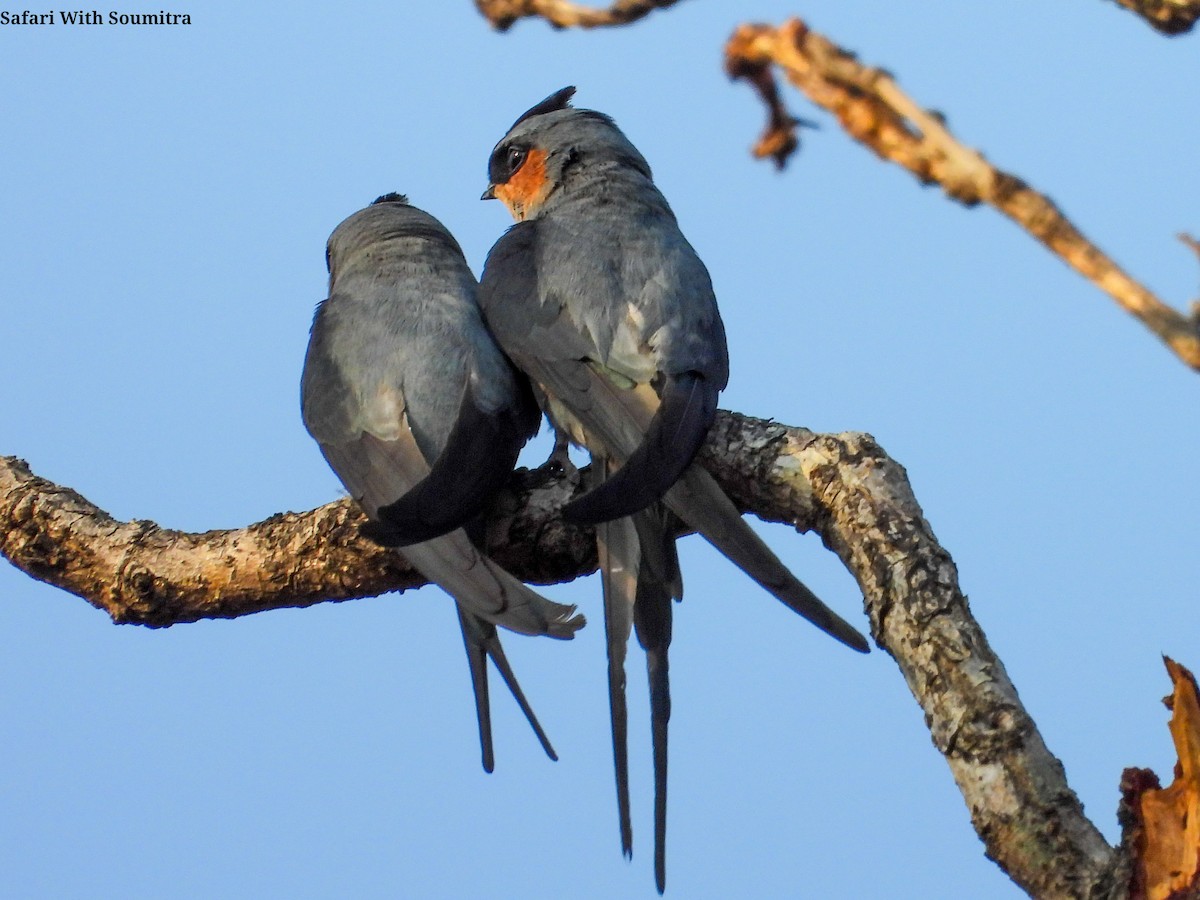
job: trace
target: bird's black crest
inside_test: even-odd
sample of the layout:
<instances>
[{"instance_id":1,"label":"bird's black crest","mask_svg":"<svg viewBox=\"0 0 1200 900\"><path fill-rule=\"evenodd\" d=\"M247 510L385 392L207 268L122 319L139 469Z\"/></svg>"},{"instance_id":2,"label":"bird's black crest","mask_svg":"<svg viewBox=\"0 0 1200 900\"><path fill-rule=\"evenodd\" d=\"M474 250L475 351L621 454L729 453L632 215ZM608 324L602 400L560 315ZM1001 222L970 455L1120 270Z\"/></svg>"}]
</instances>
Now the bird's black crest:
<instances>
[{"instance_id":1,"label":"bird's black crest","mask_svg":"<svg viewBox=\"0 0 1200 900\"><path fill-rule=\"evenodd\" d=\"M534 106L521 115L510 127L509 132L522 122L534 116L568 108L572 97L576 91L575 86L567 86L557 91Z\"/></svg>"},{"instance_id":2,"label":"bird's black crest","mask_svg":"<svg viewBox=\"0 0 1200 900\"><path fill-rule=\"evenodd\" d=\"M371 205L374 205L387 202L397 202L408 205L409 201L406 195L401 194L394 192L390 192L375 199Z\"/></svg>"}]
</instances>

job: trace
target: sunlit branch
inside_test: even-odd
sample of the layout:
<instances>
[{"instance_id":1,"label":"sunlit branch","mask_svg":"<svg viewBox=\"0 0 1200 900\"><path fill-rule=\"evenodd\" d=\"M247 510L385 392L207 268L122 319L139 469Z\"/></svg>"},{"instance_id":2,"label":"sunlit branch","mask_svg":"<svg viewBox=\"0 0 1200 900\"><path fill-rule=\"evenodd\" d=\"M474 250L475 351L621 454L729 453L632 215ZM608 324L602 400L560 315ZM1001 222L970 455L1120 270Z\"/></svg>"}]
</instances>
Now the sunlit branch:
<instances>
[{"instance_id":1,"label":"sunlit branch","mask_svg":"<svg viewBox=\"0 0 1200 900\"><path fill-rule=\"evenodd\" d=\"M938 183L950 197L968 206L985 202L1006 215L1083 276L1092 282L1153 332L1187 365L1200 372L1200 325L1162 301L1089 241L1048 198L1015 176L993 167L981 154L957 141L939 114L925 110L903 93L887 71L864 65L848 52L794 18L778 28L762 25L741 25L726 46L726 66L730 76L751 81L768 107L768 126L755 149L756 156L773 158L781 168L796 148L795 121L787 112L779 96L772 66L777 66L810 100L833 114L848 134L881 157L905 168L924 184Z\"/></svg>"},{"instance_id":2,"label":"sunlit branch","mask_svg":"<svg viewBox=\"0 0 1200 900\"><path fill-rule=\"evenodd\" d=\"M655 10L674 6L680 0L619 0L606 8L587 6L567 0L475 0L478 9L497 30L508 30L519 18L536 17L541 18L558 28L576 27L587 28L624 25L639 20Z\"/></svg>"},{"instance_id":3,"label":"sunlit branch","mask_svg":"<svg viewBox=\"0 0 1200 900\"><path fill-rule=\"evenodd\" d=\"M722 412L702 453L702 461L741 507L765 520L816 531L852 573L863 594L873 637L896 661L922 709L936 747L945 757L989 853L1013 878L1039 897L1069 897L1081 885L1099 885L1108 877L1114 854L1088 820L970 610L959 586L956 568L925 520L904 472L867 434L828 435ZM156 626L367 596L423 583L398 554L378 549L357 535L361 516L346 499L303 513L284 513L242 529L191 534L163 529L150 522L118 522L73 491L36 477L20 459L0 457L0 552L22 571L80 596L118 620ZM594 535L563 525L557 511L578 489L578 479L547 468L519 474L489 514L489 551L501 564L523 579L541 583L570 580L595 569Z\"/></svg>"}]
</instances>

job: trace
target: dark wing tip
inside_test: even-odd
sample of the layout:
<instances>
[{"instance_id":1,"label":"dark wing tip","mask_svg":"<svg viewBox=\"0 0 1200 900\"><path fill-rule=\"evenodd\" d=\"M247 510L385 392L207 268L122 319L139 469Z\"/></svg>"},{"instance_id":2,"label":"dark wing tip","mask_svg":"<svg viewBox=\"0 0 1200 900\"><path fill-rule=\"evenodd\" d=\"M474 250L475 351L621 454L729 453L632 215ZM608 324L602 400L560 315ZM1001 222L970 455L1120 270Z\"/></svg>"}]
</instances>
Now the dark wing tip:
<instances>
[{"instance_id":1,"label":"dark wing tip","mask_svg":"<svg viewBox=\"0 0 1200 900\"><path fill-rule=\"evenodd\" d=\"M531 117L567 108L576 90L575 86L567 86L557 91L526 111L510 126L509 131Z\"/></svg>"},{"instance_id":2,"label":"dark wing tip","mask_svg":"<svg viewBox=\"0 0 1200 900\"><path fill-rule=\"evenodd\" d=\"M410 509L398 501L390 507L383 507L380 511L384 518L363 523L359 530L364 537L383 547L398 548L420 543L442 536L460 527L462 523L452 520L423 518L418 511Z\"/></svg>"},{"instance_id":3,"label":"dark wing tip","mask_svg":"<svg viewBox=\"0 0 1200 900\"><path fill-rule=\"evenodd\" d=\"M473 391L466 390L450 435L426 477L395 501L379 507L376 521L362 527L363 534L383 546L400 547L433 539L466 524L484 511L488 502L509 478L515 466L519 452L538 424L529 410L538 410L530 389L526 383L523 391L514 398L512 407L491 415L475 405Z\"/></svg>"},{"instance_id":4,"label":"dark wing tip","mask_svg":"<svg viewBox=\"0 0 1200 900\"><path fill-rule=\"evenodd\" d=\"M816 603L815 608L810 607L807 612L794 607L803 616L827 634L853 650L865 654L871 652L867 638L848 622L813 596ZM804 592L811 594L805 587Z\"/></svg>"},{"instance_id":5,"label":"dark wing tip","mask_svg":"<svg viewBox=\"0 0 1200 900\"><path fill-rule=\"evenodd\" d=\"M700 448L715 417L718 391L707 379L695 372L688 372L669 377L663 389L661 405L654 415L641 444L616 473L600 485L563 507L563 519L578 524L594 524L633 514L659 499L671 488L691 463Z\"/></svg>"},{"instance_id":6,"label":"dark wing tip","mask_svg":"<svg viewBox=\"0 0 1200 900\"><path fill-rule=\"evenodd\" d=\"M627 465L621 471L627 471L627 477L620 479L615 475L603 484L564 506L561 513L564 520L577 525L594 525L631 515L643 509L662 497L675 481L664 477L658 477L651 480L635 477L642 467L631 468ZM657 475L665 475L664 470L659 469Z\"/></svg>"},{"instance_id":7,"label":"dark wing tip","mask_svg":"<svg viewBox=\"0 0 1200 900\"><path fill-rule=\"evenodd\" d=\"M870 653L870 648L869 643L863 635L851 626L847 626L847 629L835 635L840 640L848 646L858 652L865 654Z\"/></svg>"},{"instance_id":8,"label":"dark wing tip","mask_svg":"<svg viewBox=\"0 0 1200 900\"><path fill-rule=\"evenodd\" d=\"M772 592L788 606L828 635L853 650L865 654L871 652L868 640L859 631L817 598L809 589L787 571L787 579L791 584L784 587L782 593Z\"/></svg>"},{"instance_id":9,"label":"dark wing tip","mask_svg":"<svg viewBox=\"0 0 1200 900\"><path fill-rule=\"evenodd\" d=\"M395 192L390 192L376 198L371 205L374 205L389 202L395 202L408 205L409 201L407 195L400 194Z\"/></svg>"}]
</instances>

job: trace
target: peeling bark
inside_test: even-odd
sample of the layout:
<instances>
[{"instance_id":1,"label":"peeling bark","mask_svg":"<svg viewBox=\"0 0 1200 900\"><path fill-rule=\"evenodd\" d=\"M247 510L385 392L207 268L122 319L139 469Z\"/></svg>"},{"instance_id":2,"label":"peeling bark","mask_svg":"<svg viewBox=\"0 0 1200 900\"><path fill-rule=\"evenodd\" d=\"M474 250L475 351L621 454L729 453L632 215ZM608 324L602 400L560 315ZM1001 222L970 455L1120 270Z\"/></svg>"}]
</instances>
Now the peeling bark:
<instances>
[{"instance_id":1,"label":"peeling bark","mask_svg":"<svg viewBox=\"0 0 1200 900\"><path fill-rule=\"evenodd\" d=\"M1038 898L1120 897L1111 873L1119 860L1084 814L1058 760L1051 754L968 607L951 557L937 542L911 490L906 474L867 434L830 435L721 412L700 459L742 508L768 521L816 531L853 574L863 592L874 639L896 661L925 716L934 744L947 760L989 855L1021 886ZM36 477L21 460L4 456L0 461L0 553L34 577L80 595L118 621L157 626L365 596L417 586L423 582L396 554L376 547L357 535L360 513L345 498L304 514L284 513L243 529L186 534L145 522L119 523L74 492ZM540 583L570 580L596 568L593 534L564 524L556 512L577 490L579 478L545 468L518 474L490 511L488 548L496 560L522 579Z\"/></svg>"},{"instance_id":2,"label":"peeling bark","mask_svg":"<svg viewBox=\"0 0 1200 900\"><path fill-rule=\"evenodd\" d=\"M1121 819L1123 830L1123 848L1132 859L1130 866L1131 896L1137 900L1183 900L1200 896L1200 695L1195 677L1190 671L1169 658L1163 658L1173 685L1172 693L1163 702L1172 712L1169 726L1177 757L1174 782L1163 790L1156 774L1146 769L1129 768L1123 773Z\"/></svg>"}]
</instances>

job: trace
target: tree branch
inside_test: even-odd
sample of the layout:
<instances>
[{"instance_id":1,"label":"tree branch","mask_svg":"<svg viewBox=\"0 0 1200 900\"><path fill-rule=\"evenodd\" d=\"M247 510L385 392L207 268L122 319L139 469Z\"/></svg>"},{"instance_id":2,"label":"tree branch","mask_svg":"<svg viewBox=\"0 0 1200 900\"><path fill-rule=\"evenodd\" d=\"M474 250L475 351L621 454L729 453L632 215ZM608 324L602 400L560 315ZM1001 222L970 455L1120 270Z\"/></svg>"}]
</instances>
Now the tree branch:
<instances>
[{"instance_id":1,"label":"tree branch","mask_svg":"<svg viewBox=\"0 0 1200 900\"><path fill-rule=\"evenodd\" d=\"M939 183L950 197L970 207L982 201L1002 212L1143 323L1187 365L1200 372L1200 325L1166 304L1130 276L1085 237L1050 200L1017 177L991 166L981 154L955 140L938 114L924 110L902 92L887 72L860 64L854 56L794 18L778 28L762 25L743 25L736 30L726 46L726 68L731 77L750 80L768 107L768 128L753 151L759 157L772 157L781 168L796 148L795 123L779 99L771 64L779 65L790 82L804 92L813 102L834 114L848 134L883 158L908 169L922 184Z\"/></svg>"},{"instance_id":2,"label":"tree branch","mask_svg":"<svg viewBox=\"0 0 1200 900\"><path fill-rule=\"evenodd\" d=\"M722 412L700 457L739 505L766 520L817 532L854 575L864 594L873 636L898 664L961 791L989 855L1025 889L1038 898L1108 896L1116 855L1085 817L1059 762L1048 750L962 595L953 561L936 540L913 494L904 470L865 434L818 435L806 430ZM186 534L143 522L119 523L74 492L37 477L17 458L0 456L0 553L29 575L82 596L117 621L157 626L365 596L417 586L423 582L396 554L371 545L356 534L361 515L346 498L304 514L284 513L243 529ZM596 568L592 533L564 525L556 513L578 486L565 475L543 469L520 474L490 512L489 549L497 561L521 578L540 583L569 580Z\"/></svg>"},{"instance_id":3,"label":"tree branch","mask_svg":"<svg viewBox=\"0 0 1200 900\"><path fill-rule=\"evenodd\" d=\"M211 618L232 618L263 611L374 596L387 591L402 591L427 583L401 556L375 545L357 534L364 517L348 497L303 514L284 512L244 528L191 534L163 528L149 521L119 522L74 491L33 475L23 460L0 456L0 554L30 576L80 596L117 622L159 627ZM541 472L524 474L519 480L519 496L503 498L504 512L489 523L489 539L498 543L496 558L525 580L543 582L568 580L596 568L592 535L567 526L555 514L572 487Z\"/></svg>"},{"instance_id":4,"label":"tree branch","mask_svg":"<svg viewBox=\"0 0 1200 900\"><path fill-rule=\"evenodd\" d=\"M1130 860L1131 894L1140 900L1186 900L1200 896L1200 691L1193 673L1164 655L1163 659L1174 689L1163 701L1172 714L1169 727L1177 756L1173 783L1163 790L1156 774L1149 769L1127 768L1122 777L1119 816L1122 826L1122 848Z\"/></svg>"},{"instance_id":5,"label":"tree branch","mask_svg":"<svg viewBox=\"0 0 1200 900\"><path fill-rule=\"evenodd\" d=\"M1118 4L1140 16L1150 26L1163 34L1174 35L1182 34L1190 30L1200 16L1200 0L1113 0Z\"/></svg>"},{"instance_id":6,"label":"tree branch","mask_svg":"<svg viewBox=\"0 0 1200 900\"><path fill-rule=\"evenodd\" d=\"M607 10L584 6L567 0L475 0L478 11L498 30L505 31L521 18L540 16L556 28L578 27L587 28L624 25L639 20L655 10L675 5L680 0L617 0Z\"/></svg>"},{"instance_id":7,"label":"tree branch","mask_svg":"<svg viewBox=\"0 0 1200 900\"><path fill-rule=\"evenodd\" d=\"M567 0L475 0L478 10L497 30L508 30L519 18L540 17L556 28L580 27L587 28L625 25L640 19L656 9L671 7L680 0L617 0L607 9L584 6ZM1200 17L1200 0L1112 0L1117 4L1135 13L1154 29L1166 35L1178 35L1188 32Z\"/></svg>"},{"instance_id":8,"label":"tree branch","mask_svg":"<svg viewBox=\"0 0 1200 900\"><path fill-rule=\"evenodd\" d=\"M773 521L788 521L788 509L814 507L813 527L857 579L865 598L874 638L895 660L922 709L935 746L946 759L989 856L1023 888L1038 899L1110 896L1117 857L1084 814L1059 762L1049 751L962 595L952 558L938 543L911 490L905 471L866 434L820 435L794 428L728 417L719 421L704 461L738 500Z\"/></svg>"}]
</instances>

